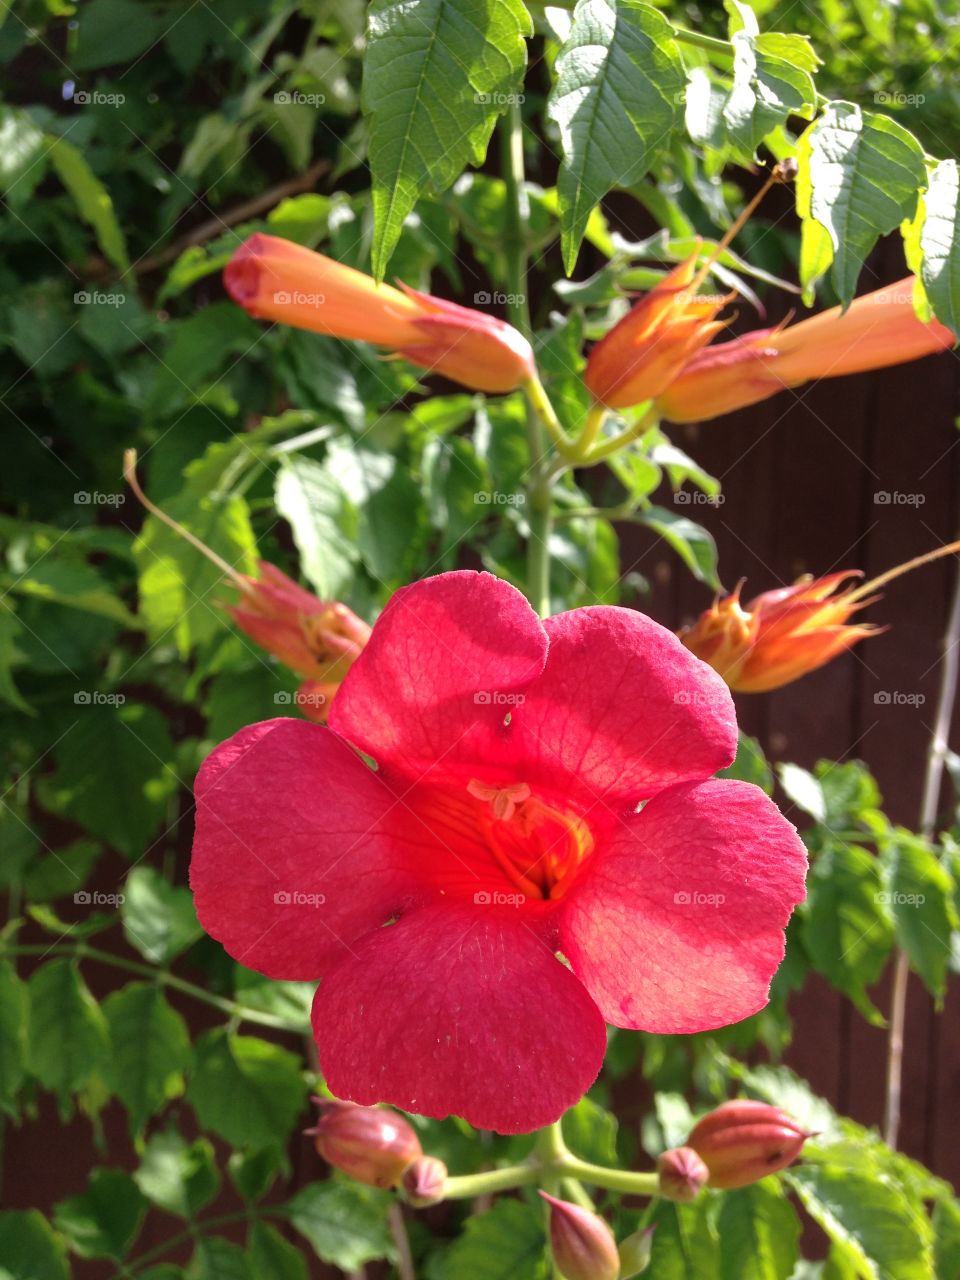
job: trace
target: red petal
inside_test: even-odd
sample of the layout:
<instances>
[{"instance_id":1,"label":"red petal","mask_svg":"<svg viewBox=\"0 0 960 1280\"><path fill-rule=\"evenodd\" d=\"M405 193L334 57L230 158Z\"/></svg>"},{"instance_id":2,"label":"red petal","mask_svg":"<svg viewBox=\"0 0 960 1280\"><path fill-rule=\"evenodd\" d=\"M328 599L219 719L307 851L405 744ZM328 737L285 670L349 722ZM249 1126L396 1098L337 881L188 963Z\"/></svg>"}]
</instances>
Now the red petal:
<instances>
[{"instance_id":1,"label":"red petal","mask_svg":"<svg viewBox=\"0 0 960 1280\"><path fill-rule=\"evenodd\" d=\"M375 758L381 766L390 764L416 781L431 773L434 782L459 763L472 764L500 751L505 713L513 708L512 698L542 671L548 642L538 617L518 590L486 573L456 572L429 578L396 592L379 618L368 643L340 689L330 715L330 726Z\"/></svg>"},{"instance_id":2,"label":"red petal","mask_svg":"<svg viewBox=\"0 0 960 1280\"><path fill-rule=\"evenodd\" d=\"M587 1091L599 1071L605 1050L605 1029L600 1013L579 981L513 908L450 906L424 908L368 936L323 980L315 999L313 1020L323 1075L335 1095L365 1104L387 1102L409 1111L439 1118L455 1113L476 1126L506 1133L528 1132L554 1122Z\"/></svg>"},{"instance_id":3,"label":"red petal","mask_svg":"<svg viewBox=\"0 0 960 1280\"><path fill-rule=\"evenodd\" d=\"M531 783L535 779L559 792L572 787L591 810L591 821L603 816L598 804L620 811L676 782L706 778L732 761L736 748L736 722L732 698L722 679L681 644L674 634L637 611L620 608L592 606L557 615L545 621L550 647L544 675L528 690L511 723L511 749L517 761L517 780Z\"/></svg>"},{"instance_id":4,"label":"red petal","mask_svg":"<svg viewBox=\"0 0 960 1280\"><path fill-rule=\"evenodd\" d=\"M245 728L212 753L201 769L196 782L197 820L190 876L200 923L235 959L276 979L315 979L350 950L350 943L387 919L417 895L418 880L412 865L385 830L407 820L386 787L347 745L323 727L303 721L279 719Z\"/></svg>"},{"instance_id":5,"label":"red petal","mask_svg":"<svg viewBox=\"0 0 960 1280\"><path fill-rule=\"evenodd\" d=\"M737 1022L766 1005L770 981L784 954L783 930L795 905L803 900L806 854L795 830L759 788L742 782L717 780L674 787L653 799L640 814L624 821L606 846L598 850L570 894L560 928L561 948L611 1024L659 1033L698 1032Z\"/></svg>"}]
</instances>

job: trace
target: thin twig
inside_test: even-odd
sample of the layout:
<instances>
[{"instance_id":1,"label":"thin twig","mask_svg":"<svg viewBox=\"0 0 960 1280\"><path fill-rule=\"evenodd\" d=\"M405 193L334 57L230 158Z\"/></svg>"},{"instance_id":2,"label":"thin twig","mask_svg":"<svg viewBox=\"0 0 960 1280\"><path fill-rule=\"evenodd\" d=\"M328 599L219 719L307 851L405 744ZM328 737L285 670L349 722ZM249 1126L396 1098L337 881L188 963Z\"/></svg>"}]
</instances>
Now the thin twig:
<instances>
[{"instance_id":1,"label":"thin twig","mask_svg":"<svg viewBox=\"0 0 960 1280\"><path fill-rule=\"evenodd\" d=\"M391 1234L397 1249L398 1259L397 1263L399 1280L416 1280L416 1275L402 1205L395 1200L391 1203L388 1213L388 1217Z\"/></svg>"}]
</instances>

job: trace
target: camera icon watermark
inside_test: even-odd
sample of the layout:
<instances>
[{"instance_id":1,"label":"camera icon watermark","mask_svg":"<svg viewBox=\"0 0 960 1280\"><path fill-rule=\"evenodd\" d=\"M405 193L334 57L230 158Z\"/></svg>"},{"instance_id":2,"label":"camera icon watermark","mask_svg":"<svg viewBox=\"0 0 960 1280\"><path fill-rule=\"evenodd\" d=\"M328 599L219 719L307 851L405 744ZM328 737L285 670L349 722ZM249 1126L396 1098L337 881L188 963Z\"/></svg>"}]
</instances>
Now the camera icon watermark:
<instances>
[{"instance_id":1,"label":"camera icon watermark","mask_svg":"<svg viewBox=\"0 0 960 1280\"><path fill-rule=\"evenodd\" d=\"M125 902L125 896L121 893L108 894L97 890L92 891L81 890L74 893L73 900L76 905L100 907L100 906L119 907Z\"/></svg>"},{"instance_id":2,"label":"camera icon watermark","mask_svg":"<svg viewBox=\"0 0 960 1280\"><path fill-rule=\"evenodd\" d=\"M74 692L73 703L78 706L104 706L119 707L124 705L127 700L125 695L121 693L107 693L96 690L82 690Z\"/></svg>"},{"instance_id":3,"label":"camera icon watermark","mask_svg":"<svg viewBox=\"0 0 960 1280\"><path fill-rule=\"evenodd\" d=\"M876 105L889 106L922 106L925 102L926 98L924 94L908 93L897 91L879 91L874 94L874 101Z\"/></svg>"},{"instance_id":4,"label":"camera icon watermark","mask_svg":"<svg viewBox=\"0 0 960 1280\"><path fill-rule=\"evenodd\" d=\"M909 894L897 891L879 891L874 896L874 902L880 905L917 907L924 904L926 900L925 894L913 893Z\"/></svg>"},{"instance_id":5,"label":"camera icon watermark","mask_svg":"<svg viewBox=\"0 0 960 1280\"><path fill-rule=\"evenodd\" d=\"M273 94L273 103L278 106L291 105L301 105L315 108L322 107L326 102L325 94L319 93L305 93L298 90L280 91Z\"/></svg>"},{"instance_id":6,"label":"camera icon watermark","mask_svg":"<svg viewBox=\"0 0 960 1280\"><path fill-rule=\"evenodd\" d=\"M512 693L495 690L490 691L482 690L474 693L473 702L477 705L487 706L486 705L511 707L524 705L525 695L521 693Z\"/></svg>"},{"instance_id":7,"label":"camera icon watermark","mask_svg":"<svg viewBox=\"0 0 960 1280\"><path fill-rule=\"evenodd\" d=\"M126 493L107 493L99 491L79 491L73 494L73 501L75 505L111 506L118 507L126 502Z\"/></svg>"},{"instance_id":8,"label":"camera icon watermark","mask_svg":"<svg viewBox=\"0 0 960 1280\"><path fill-rule=\"evenodd\" d=\"M496 890L481 890L474 893L473 900L475 905L486 906L505 906L520 907L527 899L527 895L520 893L507 893Z\"/></svg>"},{"instance_id":9,"label":"camera icon watermark","mask_svg":"<svg viewBox=\"0 0 960 1280\"><path fill-rule=\"evenodd\" d=\"M122 93L104 93L98 90L90 91L77 91L73 93L72 100L75 105L82 106L95 105L118 106L125 104L126 96Z\"/></svg>"},{"instance_id":10,"label":"camera icon watermark","mask_svg":"<svg viewBox=\"0 0 960 1280\"><path fill-rule=\"evenodd\" d=\"M523 506L526 501L526 495L518 492L509 493L497 491L476 491L473 496L473 500L476 505L491 506L512 506L516 507Z\"/></svg>"},{"instance_id":11,"label":"camera icon watermark","mask_svg":"<svg viewBox=\"0 0 960 1280\"><path fill-rule=\"evenodd\" d=\"M680 505L705 505L717 507L723 505L726 500L725 495L719 493L715 494L706 493L700 490L690 490L680 489L674 493L673 498L674 503Z\"/></svg>"},{"instance_id":12,"label":"camera icon watermark","mask_svg":"<svg viewBox=\"0 0 960 1280\"><path fill-rule=\"evenodd\" d=\"M674 904L679 906L712 907L722 906L726 901L726 895L719 893L706 893L693 890L677 891L673 897Z\"/></svg>"},{"instance_id":13,"label":"camera icon watermark","mask_svg":"<svg viewBox=\"0 0 960 1280\"><path fill-rule=\"evenodd\" d=\"M500 107L516 106L521 105L527 100L524 93L507 93L495 91L487 93L474 93L473 98L474 103L480 105L494 105Z\"/></svg>"},{"instance_id":14,"label":"camera icon watermark","mask_svg":"<svg viewBox=\"0 0 960 1280\"><path fill-rule=\"evenodd\" d=\"M721 690L715 691L695 690L679 690L674 695L673 702L679 706L700 706L713 707L726 706L730 696Z\"/></svg>"},{"instance_id":15,"label":"camera icon watermark","mask_svg":"<svg viewBox=\"0 0 960 1280\"><path fill-rule=\"evenodd\" d=\"M922 493L908 493L897 491L875 491L873 500L875 505L912 506L919 507L926 503L926 495Z\"/></svg>"},{"instance_id":16,"label":"camera icon watermark","mask_svg":"<svg viewBox=\"0 0 960 1280\"><path fill-rule=\"evenodd\" d=\"M277 305L286 306L290 305L299 306L321 307L327 302L324 294L313 292L306 292L297 290L291 291L282 290L273 293L273 302Z\"/></svg>"},{"instance_id":17,"label":"camera icon watermark","mask_svg":"<svg viewBox=\"0 0 960 1280\"><path fill-rule=\"evenodd\" d=\"M73 301L75 305L85 305L110 306L116 308L123 306L126 302L126 294L117 292L104 293L97 290L79 290L73 294Z\"/></svg>"},{"instance_id":18,"label":"camera icon watermark","mask_svg":"<svg viewBox=\"0 0 960 1280\"><path fill-rule=\"evenodd\" d=\"M912 693L895 690L881 690L874 693L873 701L876 706L906 706L919 707L924 705L926 701L926 695L919 693Z\"/></svg>"},{"instance_id":19,"label":"camera icon watermark","mask_svg":"<svg viewBox=\"0 0 960 1280\"><path fill-rule=\"evenodd\" d=\"M325 894L319 893L305 892L298 890L276 890L273 895L273 901L275 905L288 906L305 906L316 908L324 905L327 900Z\"/></svg>"},{"instance_id":20,"label":"camera icon watermark","mask_svg":"<svg viewBox=\"0 0 960 1280\"><path fill-rule=\"evenodd\" d=\"M476 292L473 296L473 302L475 306L499 306L504 307L525 305L527 295L520 293L510 293L497 290L492 292L483 290Z\"/></svg>"}]
</instances>

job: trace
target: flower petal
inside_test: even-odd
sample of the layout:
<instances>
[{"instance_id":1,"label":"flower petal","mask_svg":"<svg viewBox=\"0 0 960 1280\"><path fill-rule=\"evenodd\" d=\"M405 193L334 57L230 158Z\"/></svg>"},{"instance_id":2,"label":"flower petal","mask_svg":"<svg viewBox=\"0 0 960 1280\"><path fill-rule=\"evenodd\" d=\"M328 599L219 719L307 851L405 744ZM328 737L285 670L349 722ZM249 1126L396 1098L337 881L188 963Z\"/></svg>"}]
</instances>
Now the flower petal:
<instances>
[{"instance_id":1,"label":"flower petal","mask_svg":"<svg viewBox=\"0 0 960 1280\"><path fill-rule=\"evenodd\" d=\"M712 669L691 654L671 632L637 611L611 607L589 607L555 615L544 623L550 646L544 674L525 694L511 721L511 746L520 780L529 783L535 780L558 791L571 787L589 807L600 803L618 812L676 782L705 779L732 762L736 749L736 722L732 698L724 682Z\"/></svg>"},{"instance_id":2,"label":"flower petal","mask_svg":"<svg viewBox=\"0 0 960 1280\"><path fill-rule=\"evenodd\" d=\"M350 944L417 897L418 877L401 844L394 844L390 830L409 820L385 786L343 741L321 726L291 719L277 719L245 728L213 752L202 767L196 782L197 821L190 875L198 916L205 930L243 964L278 979L314 979L349 950Z\"/></svg>"},{"instance_id":3,"label":"flower petal","mask_svg":"<svg viewBox=\"0 0 960 1280\"><path fill-rule=\"evenodd\" d=\"M455 1113L477 1126L505 1133L526 1132L554 1122L590 1088L602 1064L606 1040L602 1017L582 985L514 908L459 906L427 907L371 934L321 982L314 1005L313 1021L323 1075L335 1095L365 1104L387 1102L412 1112L440 1118Z\"/></svg>"},{"instance_id":4,"label":"flower petal","mask_svg":"<svg viewBox=\"0 0 960 1280\"><path fill-rule=\"evenodd\" d=\"M795 905L804 899L805 850L794 829L759 787L735 781L716 780L673 787L653 799L640 814L625 820L606 846L598 850L570 894L560 925L561 948L611 1024L659 1033L698 1032L742 1020L766 1005L770 981L784 954L783 930Z\"/></svg>"},{"instance_id":5,"label":"flower petal","mask_svg":"<svg viewBox=\"0 0 960 1280\"><path fill-rule=\"evenodd\" d=\"M390 765L417 781L429 772L436 780L446 767L485 758L504 736L503 720L514 696L542 671L548 642L539 618L519 591L489 574L465 571L442 574L396 591L377 622L369 641L339 691L330 715L330 726L375 758L381 766Z\"/></svg>"}]
</instances>

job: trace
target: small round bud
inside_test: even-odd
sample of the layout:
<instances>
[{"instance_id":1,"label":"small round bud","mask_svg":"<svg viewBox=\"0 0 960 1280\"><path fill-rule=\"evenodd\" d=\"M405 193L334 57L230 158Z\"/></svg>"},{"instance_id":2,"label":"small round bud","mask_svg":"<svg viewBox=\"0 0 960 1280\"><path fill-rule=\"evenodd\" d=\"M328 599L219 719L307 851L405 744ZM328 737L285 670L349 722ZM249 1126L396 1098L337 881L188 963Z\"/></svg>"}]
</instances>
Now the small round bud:
<instances>
[{"instance_id":1,"label":"small round bud","mask_svg":"<svg viewBox=\"0 0 960 1280\"><path fill-rule=\"evenodd\" d=\"M553 1197L540 1190L539 1195L550 1205L549 1224L550 1243L554 1259L565 1280L618 1280L620 1273L620 1260L615 1240L609 1226L598 1215L571 1203Z\"/></svg>"},{"instance_id":2,"label":"small round bud","mask_svg":"<svg viewBox=\"0 0 960 1280\"><path fill-rule=\"evenodd\" d=\"M681 1147L663 1152L658 1159L657 1165L660 1194L665 1198L675 1202L686 1203L695 1199L709 1178L709 1170L701 1157L690 1147Z\"/></svg>"},{"instance_id":3,"label":"small round bud","mask_svg":"<svg viewBox=\"0 0 960 1280\"><path fill-rule=\"evenodd\" d=\"M402 1187L408 1203L415 1208L422 1208L438 1203L443 1199L448 1170L446 1165L440 1160L434 1157L424 1155L416 1158L405 1170L402 1177Z\"/></svg>"},{"instance_id":4,"label":"small round bud","mask_svg":"<svg viewBox=\"0 0 960 1280\"><path fill-rule=\"evenodd\" d=\"M791 1164L799 1155L806 1140L813 1135L805 1131L781 1109L765 1103L742 1099L724 1103L700 1119L688 1137L688 1145L696 1151L708 1168L710 1187L732 1189L748 1185Z\"/></svg>"},{"instance_id":5,"label":"small round bud","mask_svg":"<svg viewBox=\"0 0 960 1280\"><path fill-rule=\"evenodd\" d=\"M349 1102L314 1098L321 1111L315 1128L304 1131L314 1138L317 1151L329 1163L359 1182L382 1188L393 1187L399 1183L405 1170L422 1152L418 1138L408 1121L396 1112L376 1107L365 1107Z\"/></svg>"}]
</instances>

